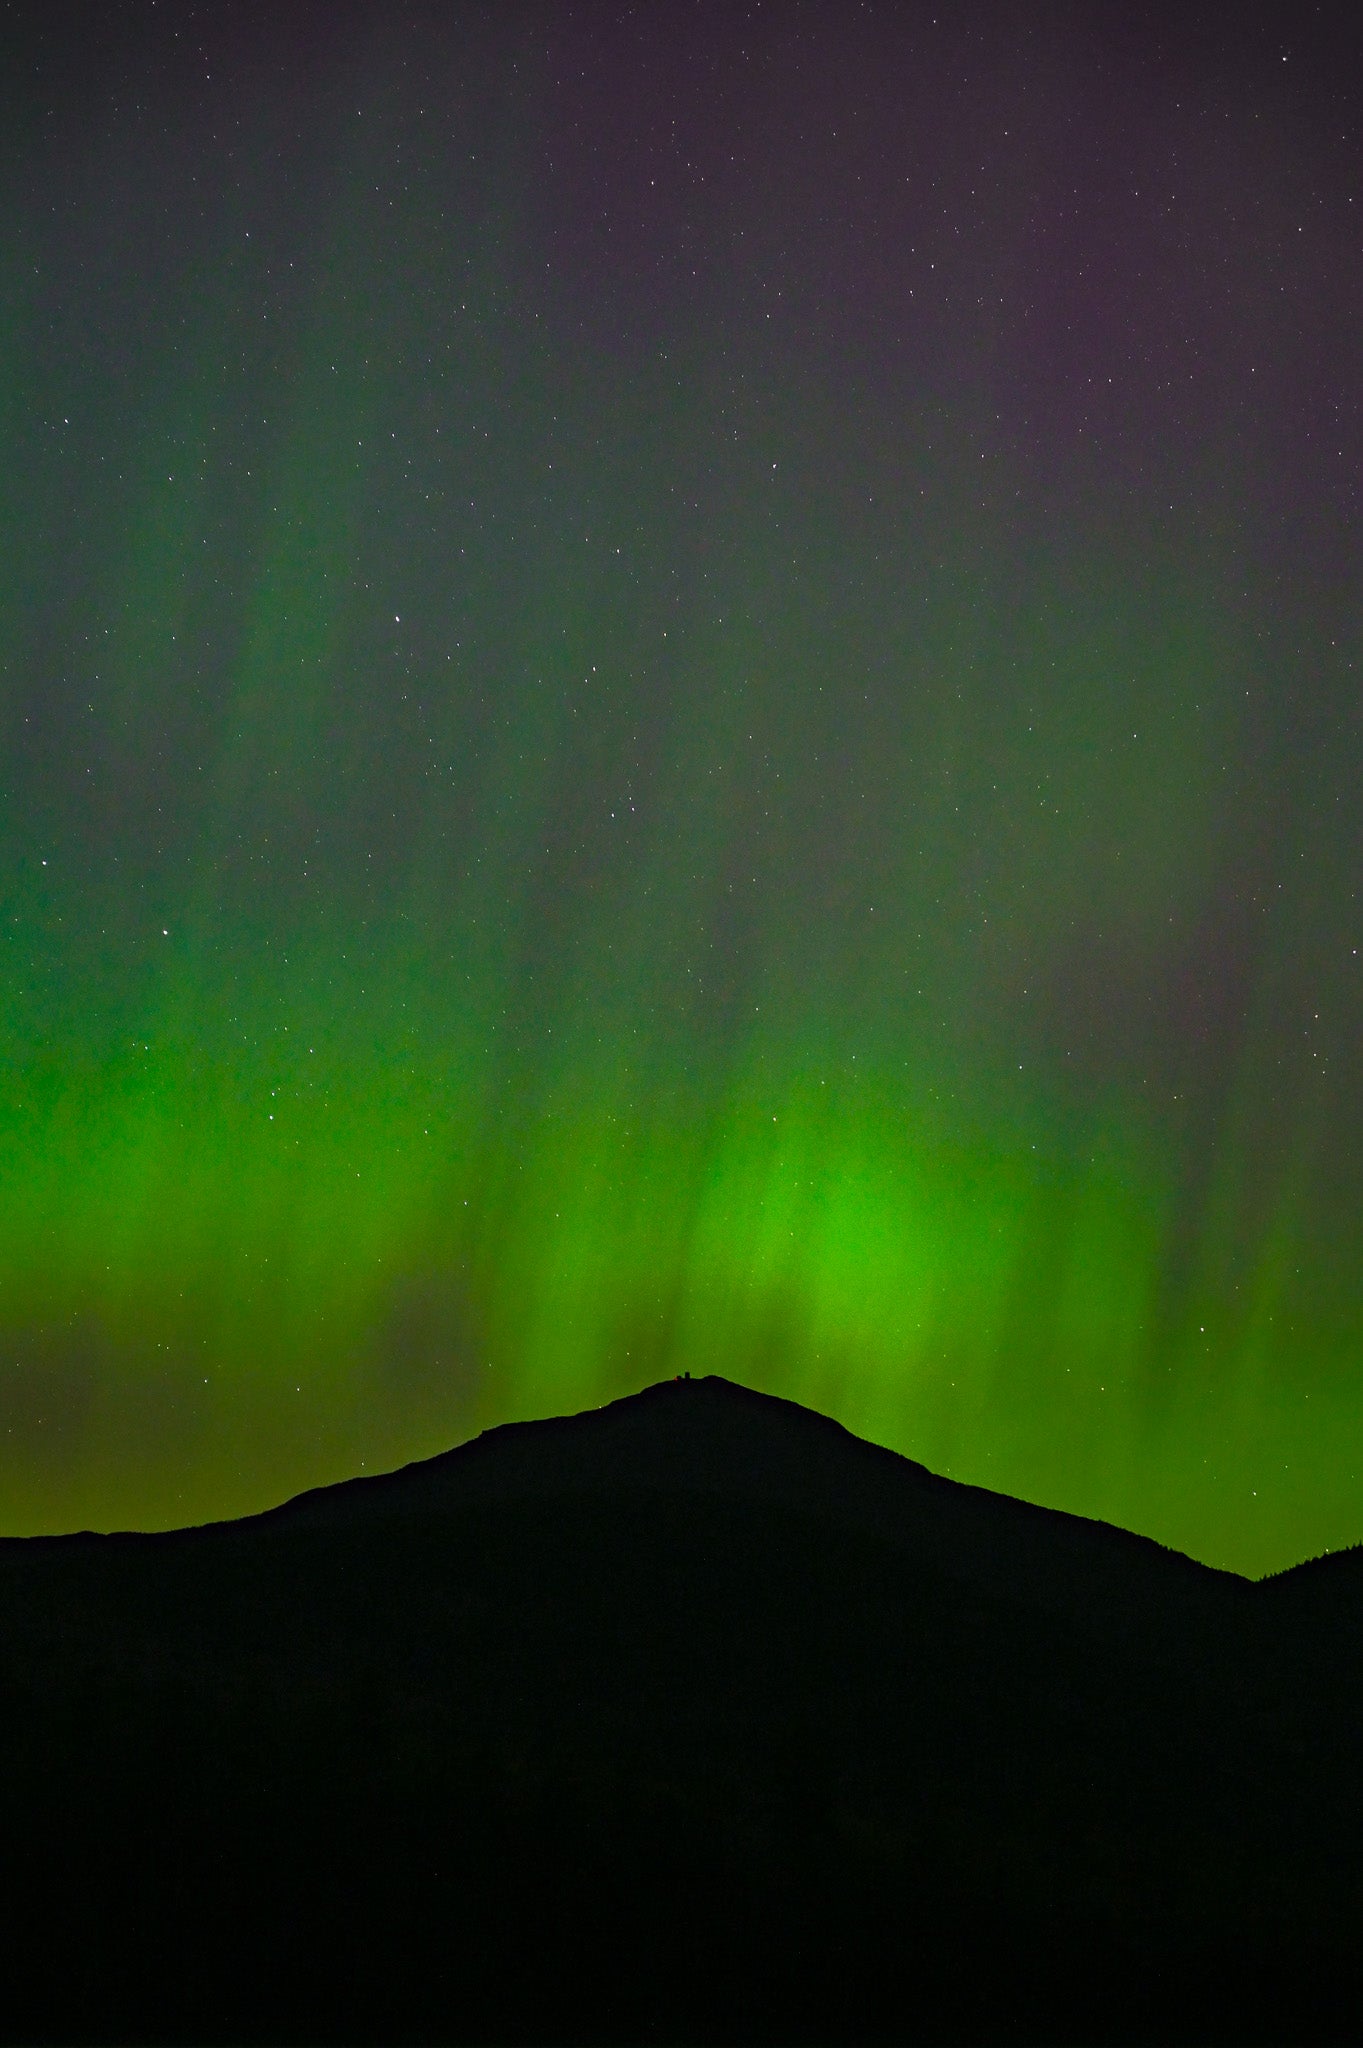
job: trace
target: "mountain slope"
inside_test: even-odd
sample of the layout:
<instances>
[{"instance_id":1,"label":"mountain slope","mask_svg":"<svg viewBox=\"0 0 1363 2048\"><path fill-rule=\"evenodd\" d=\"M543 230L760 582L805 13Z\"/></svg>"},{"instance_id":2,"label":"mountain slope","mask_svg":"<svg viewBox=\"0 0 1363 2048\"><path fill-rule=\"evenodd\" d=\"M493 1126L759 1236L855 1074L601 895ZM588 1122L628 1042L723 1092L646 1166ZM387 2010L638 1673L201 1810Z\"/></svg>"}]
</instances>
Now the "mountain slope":
<instances>
[{"instance_id":1,"label":"mountain slope","mask_svg":"<svg viewBox=\"0 0 1363 2048\"><path fill-rule=\"evenodd\" d=\"M1117 1530L951 1484L796 1407L714 1380L665 1384L586 1416L509 1427L396 1474L323 1489L248 1521L156 1536L82 1537L0 1545L5 1880L2 2030L9 2039L493 2040L1084 2040L1344 2038L1355 2010L1359 1795L1347 1689L1269 1613L1275 1596Z\"/></svg>"}]
</instances>

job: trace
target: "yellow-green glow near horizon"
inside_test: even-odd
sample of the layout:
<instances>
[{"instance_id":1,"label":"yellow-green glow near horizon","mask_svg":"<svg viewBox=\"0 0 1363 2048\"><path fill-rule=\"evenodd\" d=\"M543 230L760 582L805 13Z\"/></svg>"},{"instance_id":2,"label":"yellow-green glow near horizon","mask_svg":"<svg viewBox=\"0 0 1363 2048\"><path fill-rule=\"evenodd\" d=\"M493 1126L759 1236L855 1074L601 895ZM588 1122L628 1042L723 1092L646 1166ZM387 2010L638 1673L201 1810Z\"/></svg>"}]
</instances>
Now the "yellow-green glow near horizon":
<instances>
[{"instance_id":1,"label":"yellow-green glow near horizon","mask_svg":"<svg viewBox=\"0 0 1363 2048\"><path fill-rule=\"evenodd\" d=\"M1075 422L1082 366L1036 362L1009 293L1040 302L1050 274L1006 197L1046 159L1045 114L1026 114L972 187L943 112L909 171L976 228L968 257L919 199L906 237L895 123L876 113L853 171L829 140L900 32L830 91L823 142L791 129L804 56L777 38L763 152L734 153L746 87L669 99L716 188L704 210L645 106L598 193L579 103L636 61L528 27L328 50L279 97L239 52L173 89L140 44L47 132L36 99L5 160L0 308L0 601L4 975L0 1049L0 1532L173 1525L255 1511L305 1487L429 1454L499 1421L584 1408L676 1371L716 1372L805 1402L947 1474L1117 1522L1252 1575L1363 1537L1363 1157L1360 1148L1356 655L1336 474L1293 473L1294 529L1281 537L1271 311L1205 298L1195 233L1172 285L1221 371L1176 417L1157 305L1144 353L1092 343L1122 407ZM771 171L815 147L831 199L821 226ZM1296 188L1289 132L1258 197ZM238 135L229 176L208 180L216 123ZM1139 236L1103 287L1138 294ZM856 215L865 267L829 285ZM635 173L667 191L657 219L636 213ZM1329 221L1295 260L1330 272ZM626 253L604 256L598 199Z\"/></svg>"}]
</instances>

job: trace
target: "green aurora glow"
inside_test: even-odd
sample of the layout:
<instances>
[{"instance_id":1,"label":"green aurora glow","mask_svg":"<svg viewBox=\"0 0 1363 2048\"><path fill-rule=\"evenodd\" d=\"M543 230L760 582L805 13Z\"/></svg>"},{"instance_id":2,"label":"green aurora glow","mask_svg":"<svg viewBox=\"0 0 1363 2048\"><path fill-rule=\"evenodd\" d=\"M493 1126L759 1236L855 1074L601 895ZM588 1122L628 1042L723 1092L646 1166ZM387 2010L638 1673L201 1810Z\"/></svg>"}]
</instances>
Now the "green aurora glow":
<instances>
[{"instance_id":1,"label":"green aurora glow","mask_svg":"<svg viewBox=\"0 0 1363 2048\"><path fill-rule=\"evenodd\" d=\"M988 227L933 287L952 352L853 351L770 133L701 219L702 276L638 299L639 250L594 269L545 196L573 145L525 31L488 46L441 100L368 41L276 87L242 64L226 113L127 64L97 81L102 124L26 122L5 156L0 351L4 998L0 1111L0 1531L169 1526L255 1511L305 1487L429 1454L496 1422L594 1405L674 1371L716 1372L805 1402L949 1475L1124 1524L1251 1575L1358 1538L1363 1348L1357 875L1357 619L1348 582L1289 568L1268 600L1259 581L1258 454L1238 397L1212 395L1182 433L1117 424L1037 450L1004 427L1012 344L956 291L1013 277L1024 241L998 170ZM1293 178L1288 140L1265 189Z\"/></svg>"}]
</instances>

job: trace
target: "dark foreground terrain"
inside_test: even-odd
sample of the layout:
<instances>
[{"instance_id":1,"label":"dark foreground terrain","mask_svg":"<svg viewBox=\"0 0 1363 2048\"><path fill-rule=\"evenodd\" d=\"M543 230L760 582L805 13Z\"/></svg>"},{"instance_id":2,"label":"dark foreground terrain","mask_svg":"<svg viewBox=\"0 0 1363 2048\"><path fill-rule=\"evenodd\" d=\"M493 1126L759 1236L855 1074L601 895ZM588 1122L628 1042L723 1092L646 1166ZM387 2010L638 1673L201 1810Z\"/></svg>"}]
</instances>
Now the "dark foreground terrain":
<instances>
[{"instance_id":1,"label":"dark foreground terrain","mask_svg":"<svg viewBox=\"0 0 1363 2048\"><path fill-rule=\"evenodd\" d=\"M31 2042L956 2042L1353 2042L1363 2031L1363 1748L1359 1728L1363 1554L1326 1559L1256 1587L1123 1532L946 1482L798 1407L715 1380L668 1382L584 1417L505 1428L401 1473L327 1488L248 1521L156 1536L85 1536L0 1542L0 2037Z\"/></svg>"}]
</instances>

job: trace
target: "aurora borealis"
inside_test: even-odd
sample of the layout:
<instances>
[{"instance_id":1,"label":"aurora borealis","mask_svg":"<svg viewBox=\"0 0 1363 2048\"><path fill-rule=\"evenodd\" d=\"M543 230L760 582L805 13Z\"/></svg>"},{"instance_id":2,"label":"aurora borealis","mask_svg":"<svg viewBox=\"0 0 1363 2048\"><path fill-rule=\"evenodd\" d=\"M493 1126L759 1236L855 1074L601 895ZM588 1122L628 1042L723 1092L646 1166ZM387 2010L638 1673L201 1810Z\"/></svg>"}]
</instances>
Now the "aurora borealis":
<instances>
[{"instance_id":1,"label":"aurora borealis","mask_svg":"<svg viewBox=\"0 0 1363 2048\"><path fill-rule=\"evenodd\" d=\"M102 37L35 9L0 86L0 797L4 940L0 1086L0 1531L172 1526L256 1511L308 1486L428 1455L496 1422L586 1407L684 1369L787 1394L950 1475L1120 1523L1251 1575L1363 1537L1363 921L1359 906L1363 285L1357 72L1327 18L1061 9L532 7L417 12L141 6L108 10Z\"/></svg>"}]
</instances>

